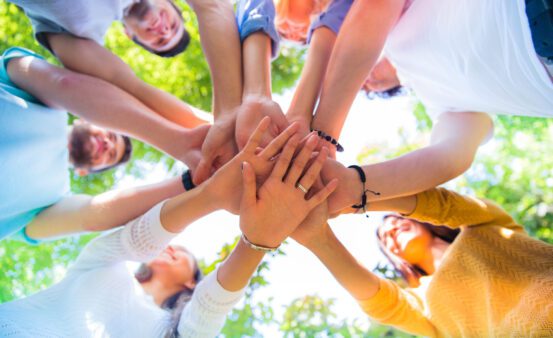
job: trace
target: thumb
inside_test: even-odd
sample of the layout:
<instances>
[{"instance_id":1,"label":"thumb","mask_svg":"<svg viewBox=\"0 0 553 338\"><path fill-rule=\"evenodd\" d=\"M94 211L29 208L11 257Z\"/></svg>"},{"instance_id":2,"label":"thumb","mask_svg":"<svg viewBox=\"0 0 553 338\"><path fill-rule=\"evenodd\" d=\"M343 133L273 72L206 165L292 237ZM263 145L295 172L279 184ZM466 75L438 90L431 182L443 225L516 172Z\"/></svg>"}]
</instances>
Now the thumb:
<instances>
[{"instance_id":1,"label":"thumb","mask_svg":"<svg viewBox=\"0 0 553 338\"><path fill-rule=\"evenodd\" d=\"M256 202L256 185L255 174L251 165L247 162L242 162L243 190L241 204L241 210L254 206L255 206Z\"/></svg>"},{"instance_id":2,"label":"thumb","mask_svg":"<svg viewBox=\"0 0 553 338\"><path fill-rule=\"evenodd\" d=\"M207 158L203 157L199 162L199 163L196 168L195 172L193 176L193 181L194 185L198 185L200 184L209 178L211 171L211 164L212 160L211 158Z\"/></svg>"}]
</instances>

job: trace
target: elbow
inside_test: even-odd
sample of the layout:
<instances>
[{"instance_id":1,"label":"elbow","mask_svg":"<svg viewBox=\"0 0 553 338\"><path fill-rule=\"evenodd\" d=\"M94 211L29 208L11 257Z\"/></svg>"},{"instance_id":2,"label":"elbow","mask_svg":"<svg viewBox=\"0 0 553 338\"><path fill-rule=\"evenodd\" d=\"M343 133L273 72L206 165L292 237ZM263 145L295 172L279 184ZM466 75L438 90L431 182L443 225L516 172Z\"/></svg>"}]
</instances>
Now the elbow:
<instances>
[{"instance_id":1,"label":"elbow","mask_svg":"<svg viewBox=\"0 0 553 338\"><path fill-rule=\"evenodd\" d=\"M466 172L471 166L473 162L475 154L475 151L462 151L458 152L450 152L445 156L441 156L438 166L443 178L443 182L446 182L459 176Z\"/></svg>"}]
</instances>

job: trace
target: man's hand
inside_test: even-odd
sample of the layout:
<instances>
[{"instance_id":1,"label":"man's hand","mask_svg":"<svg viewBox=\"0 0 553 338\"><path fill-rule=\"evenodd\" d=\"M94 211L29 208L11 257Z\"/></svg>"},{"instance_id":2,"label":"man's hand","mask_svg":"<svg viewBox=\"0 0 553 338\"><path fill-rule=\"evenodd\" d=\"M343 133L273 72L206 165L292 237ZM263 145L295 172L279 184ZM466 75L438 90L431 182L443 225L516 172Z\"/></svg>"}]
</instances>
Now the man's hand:
<instances>
[{"instance_id":1,"label":"man's hand","mask_svg":"<svg viewBox=\"0 0 553 338\"><path fill-rule=\"evenodd\" d=\"M235 118L226 117L218 120L212 125L201 148L202 159L200 160L193 177L194 184L197 185L209 178L214 172L216 170L232 159L237 153L237 148L234 139Z\"/></svg>"},{"instance_id":2,"label":"man's hand","mask_svg":"<svg viewBox=\"0 0 553 338\"><path fill-rule=\"evenodd\" d=\"M243 192L240 207L240 227L244 235L251 241L256 244L269 247L278 247L282 241L292 233L313 208L322 203L336 187L338 180L333 180L311 197L307 198L306 194L299 186L309 191L318 177L323 164L327 156L327 150L323 149L312 164L308 166L309 160L316 145L316 136L312 136L305 146L292 162L293 157L298 145L298 138L292 138L288 141L269 177L260 188L256 190L255 176L253 168L248 162L243 163Z\"/></svg>"},{"instance_id":3,"label":"man's hand","mask_svg":"<svg viewBox=\"0 0 553 338\"><path fill-rule=\"evenodd\" d=\"M260 147L264 147L273 139L289 126L289 124L280 107L277 103L265 97L253 96L249 96L244 101L237 112L235 136L239 150L243 148L256 127L263 118L267 116L271 118L271 125L268 131L264 136L260 143Z\"/></svg>"},{"instance_id":4,"label":"man's hand","mask_svg":"<svg viewBox=\"0 0 553 338\"><path fill-rule=\"evenodd\" d=\"M192 171L193 177L196 172L197 167L202 158L201 153L201 149L203 144L210 129L211 125L203 125L187 131L182 141L186 143L186 151L179 159Z\"/></svg>"},{"instance_id":5,"label":"man's hand","mask_svg":"<svg viewBox=\"0 0 553 338\"><path fill-rule=\"evenodd\" d=\"M240 202L240 197L242 193L242 179L241 168L242 162L247 161L253 168L257 176L258 184L262 184L268 177L276 162L275 157L279 154L286 143L292 138L298 139L295 135L297 128L296 123L290 126L274 139L264 149L260 150L259 145L270 124L270 118L266 117L261 122L242 151L235 157L213 175L206 183L212 194L220 207L230 212L237 214L239 210Z\"/></svg>"}]
</instances>

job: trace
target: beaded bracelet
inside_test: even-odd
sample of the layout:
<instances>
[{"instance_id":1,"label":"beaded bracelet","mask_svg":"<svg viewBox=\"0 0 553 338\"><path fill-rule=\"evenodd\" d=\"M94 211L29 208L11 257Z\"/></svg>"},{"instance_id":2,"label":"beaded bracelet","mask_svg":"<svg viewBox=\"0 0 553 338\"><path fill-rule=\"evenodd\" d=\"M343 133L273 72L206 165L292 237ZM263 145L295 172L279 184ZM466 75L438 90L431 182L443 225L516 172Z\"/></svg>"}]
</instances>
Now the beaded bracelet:
<instances>
[{"instance_id":1,"label":"beaded bracelet","mask_svg":"<svg viewBox=\"0 0 553 338\"><path fill-rule=\"evenodd\" d=\"M249 241L249 240L243 233L241 236L242 241L249 247L254 250L266 253L275 251L281 246L273 247L267 247L255 244Z\"/></svg>"},{"instance_id":2,"label":"beaded bracelet","mask_svg":"<svg viewBox=\"0 0 553 338\"><path fill-rule=\"evenodd\" d=\"M367 213L366 206L367 208L367 192L369 192L376 196L381 196L380 192L378 192L368 189L366 189L365 185L366 181L366 177L364 172L361 167L360 167L356 165L352 165L347 168L351 168L355 170L358 174L363 185L363 191L361 199L361 204L356 205L352 205L352 208L359 209L357 210L362 209L365 214ZM368 215L366 215L367 217L368 219Z\"/></svg>"},{"instance_id":3,"label":"beaded bracelet","mask_svg":"<svg viewBox=\"0 0 553 338\"><path fill-rule=\"evenodd\" d=\"M339 152L343 152L344 150L343 146L334 138L331 136L320 130L313 129L310 131L315 131L319 137L329 142L337 148L335 149Z\"/></svg>"}]
</instances>

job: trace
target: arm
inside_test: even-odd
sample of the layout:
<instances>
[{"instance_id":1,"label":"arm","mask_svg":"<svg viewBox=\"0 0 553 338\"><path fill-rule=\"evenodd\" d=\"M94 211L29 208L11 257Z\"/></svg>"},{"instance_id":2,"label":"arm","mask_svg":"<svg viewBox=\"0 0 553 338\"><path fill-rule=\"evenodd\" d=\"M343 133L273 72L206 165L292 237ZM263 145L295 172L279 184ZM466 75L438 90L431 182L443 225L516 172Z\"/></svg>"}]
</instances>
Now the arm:
<instances>
[{"instance_id":1,"label":"arm","mask_svg":"<svg viewBox=\"0 0 553 338\"><path fill-rule=\"evenodd\" d=\"M184 191L179 177L156 184L135 188L130 188L106 192L97 196L79 195L69 196L38 214L35 218L26 228L26 234L32 239L40 239L63 236L84 231L100 231L110 229L126 223L144 213L162 200L175 196Z\"/></svg>"},{"instance_id":2,"label":"arm","mask_svg":"<svg viewBox=\"0 0 553 338\"><path fill-rule=\"evenodd\" d=\"M43 60L30 56L11 60L8 65L8 73L12 81L21 88L36 97L50 107L63 109L70 111L94 124L137 138L166 152L177 159L186 162L189 151L200 147L205 137L205 126L198 129L188 130L159 116L134 97L117 87L107 82L97 78L73 72L50 64Z\"/></svg>"},{"instance_id":3,"label":"arm","mask_svg":"<svg viewBox=\"0 0 553 338\"><path fill-rule=\"evenodd\" d=\"M425 315L423 301L414 293L403 290L394 282L381 279L360 264L339 241L327 225L324 225L324 235L308 244L308 249L314 253L328 269L342 286L357 300L365 313L375 320L381 323L393 326L416 335L436 337L436 329Z\"/></svg>"},{"instance_id":4,"label":"arm","mask_svg":"<svg viewBox=\"0 0 553 338\"><path fill-rule=\"evenodd\" d=\"M336 34L330 29L326 27L320 27L313 32L307 58L301 74L300 79L286 116L289 122L297 121L301 124L304 132L308 134L310 127L314 109L319 96L328 63L336 38Z\"/></svg>"},{"instance_id":5,"label":"arm","mask_svg":"<svg viewBox=\"0 0 553 338\"><path fill-rule=\"evenodd\" d=\"M352 6L342 26L332 53L322 88L320 102L314 117L312 127L324 131L338 140L345 119L353 101L370 70L376 62L380 55L386 39L399 17L404 5L405 0L372 0L370 1L355 1Z\"/></svg>"},{"instance_id":6,"label":"arm","mask_svg":"<svg viewBox=\"0 0 553 338\"><path fill-rule=\"evenodd\" d=\"M434 127L430 145L392 160L375 164L362 166L367 179L366 188L379 192L379 196L368 193L368 202L415 194L434 187L455 178L467 170L471 165L478 147L489 134L493 127L491 120L485 113L449 113L443 115ZM355 204L359 204L361 197L362 185L358 175L354 170L345 168L335 162L331 162L323 170L323 178L327 179L336 177L340 177L340 186L330 200L330 210L334 212Z\"/></svg>"},{"instance_id":7,"label":"arm","mask_svg":"<svg viewBox=\"0 0 553 338\"><path fill-rule=\"evenodd\" d=\"M192 128L208 122L195 115L193 109L177 98L144 82L137 77L128 65L115 55L102 46L91 40L75 37L68 34L52 34L48 33L47 38L53 51L65 67L75 72L85 74L108 82L133 96L149 108L166 119L187 128Z\"/></svg>"}]
</instances>

